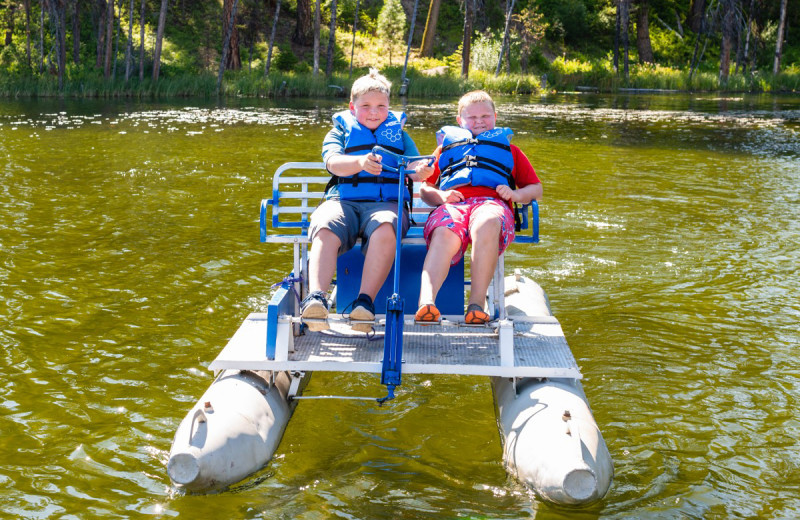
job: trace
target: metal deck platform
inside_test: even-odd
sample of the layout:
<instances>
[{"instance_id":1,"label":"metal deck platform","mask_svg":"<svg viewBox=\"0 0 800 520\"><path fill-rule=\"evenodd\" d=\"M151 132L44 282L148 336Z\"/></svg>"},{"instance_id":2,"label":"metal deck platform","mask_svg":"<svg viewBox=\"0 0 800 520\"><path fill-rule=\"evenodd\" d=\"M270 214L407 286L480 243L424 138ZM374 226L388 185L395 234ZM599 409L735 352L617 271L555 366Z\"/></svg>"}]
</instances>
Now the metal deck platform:
<instances>
[{"instance_id":1,"label":"metal deck platform","mask_svg":"<svg viewBox=\"0 0 800 520\"><path fill-rule=\"evenodd\" d=\"M513 328L513 355L510 349L501 353L499 336L503 334L502 328L459 326L455 323L429 326L420 326L411 321L404 326L403 345L403 373L454 374L512 377L551 377L580 379L582 377L557 319L551 316L515 318L514 323L506 322L505 329L510 336ZM224 369L363 372L381 373L383 353L383 326L376 326L376 336L371 340L362 333L353 332L345 320L338 315L331 315L331 329L323 332L309 332L289 340L285 360L268 360L266 354L267 314L254 313L249 315L227 345L209 367L215 371ZM285 316L286 330L290 328L289 318Z\"/></svg>"}]
</instances>

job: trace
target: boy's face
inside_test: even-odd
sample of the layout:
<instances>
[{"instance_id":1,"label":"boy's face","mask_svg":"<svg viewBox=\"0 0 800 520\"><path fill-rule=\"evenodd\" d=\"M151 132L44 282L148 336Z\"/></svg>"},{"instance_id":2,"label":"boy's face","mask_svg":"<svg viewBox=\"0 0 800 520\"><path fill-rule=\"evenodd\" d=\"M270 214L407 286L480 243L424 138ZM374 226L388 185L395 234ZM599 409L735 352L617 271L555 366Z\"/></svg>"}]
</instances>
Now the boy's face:
<instances>
[{"instance_id":1,"label":"boy's face","mask_svg":"<svg viewBox=\"0 0 800 520\"><path fill-rule=\"evenodd\" d=\"M389 97L384 93L376 91L369 91L350 102L349 108L351 112L361 125L371 130L377 129L388 117L389 103Z\"/></svg>"},{"instance_id":2,"label":"boy's face","mask_svg":"<svg viewBox=\"0 0 800 520\"><path fill-rule=\"evenodd\" d=\"M496 113L489 102L483 101L466 105L457 117L457 121L460 127L469 130L475 136L483 132L494 128L496 121Z\"/></svg>"}]
</instances>

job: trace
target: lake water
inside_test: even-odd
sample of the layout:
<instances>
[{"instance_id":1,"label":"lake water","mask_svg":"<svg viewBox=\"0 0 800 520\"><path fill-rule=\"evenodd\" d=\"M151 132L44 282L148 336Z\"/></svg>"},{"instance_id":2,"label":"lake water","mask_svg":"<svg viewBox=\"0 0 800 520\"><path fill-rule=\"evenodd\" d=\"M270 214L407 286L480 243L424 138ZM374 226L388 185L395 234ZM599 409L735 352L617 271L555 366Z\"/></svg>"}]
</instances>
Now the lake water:
<instances>
[{"instance_id":1,"label":"lake water","mask_svg":"<svg viewBox=\"0 0 800 520\"><path fill-rule=\"evenodd\" d=\"M800 98L688 95L569 95L498 100L500 122L516 130L514 141L527 153L544 183L540 245L511 247L505 266L520 268L545 288L583 373L585 390L615 462L616 477L605 500L576 511L543 504L505 473L488 378L406 376L397 400L382 408L360 401L303 401L298 408L275 458L262 472L222 493L206 496L184 495L171 485L165 468L175 428L213 379L206 367L249 312L265 310L272 286L290 270L289 248L258 243L258 212L276 166L290 160L317 161L331 115L344 100L159 104L85 101L0 102L0 516L11 518L459 518L795 518L800 516L800 373L797 353L800 346ZM434 130L453 121L455 99L408 103L409 131L423 152L434 149ZM383 395L377 376L314 375L309 393Z\"/></svg>"}]
</instances>

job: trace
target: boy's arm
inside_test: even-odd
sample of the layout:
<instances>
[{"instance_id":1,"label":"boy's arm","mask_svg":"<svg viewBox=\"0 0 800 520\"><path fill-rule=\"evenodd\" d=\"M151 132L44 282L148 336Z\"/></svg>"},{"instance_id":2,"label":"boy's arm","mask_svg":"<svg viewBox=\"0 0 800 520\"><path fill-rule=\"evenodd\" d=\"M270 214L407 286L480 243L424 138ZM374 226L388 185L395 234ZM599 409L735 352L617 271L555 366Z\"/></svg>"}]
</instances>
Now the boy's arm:
<instances>
[{"instance_id":1,"label":"boy's arm","mask_svg":"<svg viewBox=\"0 0 800 520\"><path fill-rule=\"evenodd\" d=\"M423 160L409 164L408 168L416 172L408 175L412 180L418 182L422 182L429 178L434 172L433 166L427 166L427 161ZM403 137L404 155L409 156L419 156L420 153L413 139L403 130Z\"/></svg>"},{"instance_id":2,"label":"boy's arm","mask_svg":"<svg viewBox=\"0 0 800 520\"><path fill-rule=\"evenodd\" d=\"M440 190L434 185L424 181L420 189L420 198L427 204L431 206L438 206L447 203L459 202L464 200L464 197L462 193L456 190Z\"/></svg>"},{"instance_id":3,"label":"boy's arm","mask_svg":"<svg viewBox=\"0 0 800 520\"><path fill-rule=\"evenodd\" d=\"M323 140L322 157L328 171L332 174L338 176L352 176L363 170L374 175L378 175L381 171L381 157L376 155L370 154L357 156L353 155L345 155L344 150L344 131L337 127L333 127Z\"/></svg>"},{"instance_id":4,"label":"boy's arm","mask_svg":"<svg viewBox=\"0 0 800 520\"><path fill-rule=\"evenodd\" d=\"M520 188L513 190L508 186L503 185L496 188L498 195L503 199L512 202L526 204L534 200L541 200L543 192L542 185L529 160L522 150L512 144L511 146L514 162L514 166L512 172L512 176L517 184Z\"/></svg>"},{"instance_id":5,"label":"boy's arm","mask_svg":"<svg viewBox=\"0 0 800 520\"><path fill-rule=\"evenodd\" d=\"M543 189L541 183L536 183L514 190L512 190L508 185L501 185L497 186L496 190L499 196L503 199L511 202L525 204L529 203L533 200L540 200L543 193Z\"/></svg>"},{"instance_id":6,"label":"boy's arm","mask_svg":"<svg viewBox=\"0 0 800 520\"><path fill-rule=\"evenodd\" d=\"M348 155L340 154L331 156L326 163L326 167L331 174L344 177L355 175L361 171L365 171L373 175L380 175L382 168L381 163L382 157L371 153L366 155Z\"/></svg>"}]
</instances>

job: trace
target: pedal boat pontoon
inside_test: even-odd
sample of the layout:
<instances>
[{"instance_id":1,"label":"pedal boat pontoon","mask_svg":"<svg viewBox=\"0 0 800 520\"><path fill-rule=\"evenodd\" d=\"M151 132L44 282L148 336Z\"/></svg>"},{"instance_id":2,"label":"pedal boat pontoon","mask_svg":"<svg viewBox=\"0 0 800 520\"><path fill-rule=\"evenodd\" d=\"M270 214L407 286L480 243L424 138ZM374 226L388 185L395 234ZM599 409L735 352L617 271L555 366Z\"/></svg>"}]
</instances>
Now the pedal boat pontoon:
<instances>
[{"instance_id":1,"label":"pedal boat pontoon","mask_svg":"<svg viewBox=\"0 0 800 520\"><path fill-rule=\"evenodd\" d=\"M313 371L380 373L388 395L375 399L380 403L394 399L394 388L401 384L401 374L454 374L490 376L507 470L542 499L561 505L583 505L603 498L613 479L613 464L607 447L590 410L580 382L582 377L557 319L552 316L546 295L539 285L518 273L504 277L504 259L501 255L489 293L488 312L497 318L486 326L470 326L463 323L465 285L463 261L452 267L435 303L444 316L440 324L423 326L413 321L426 249L421 231L430 209L415 197L412 218L417 222L398 246L395 267L376 298L375 334L384 334L383 346L351 328L354 323L341 313L329 315L327 332L309 332L299 317L299 299L307 294L308 219L321 197L330 177L322 163L292 162L280 166L274 175L272 198L261 202L261 242L293 245L293 269L271 297L266 313L251 313L209 368L219 375L180 424L174 438L167 469L173 484L190 492L212 492L236 483L265 467L275 452L295 407L304 397L303 392ZM339 310L356 298L364 260L358 245L337 260L337 279L332 299ZM522 212L522 228L531 235L518 234L515 243L538 242L538 208L535 202ZM408 315L403 312L403 300L413 307ZM412 158L401 158L400 169Z\"/></svg>"}]
</instances>

